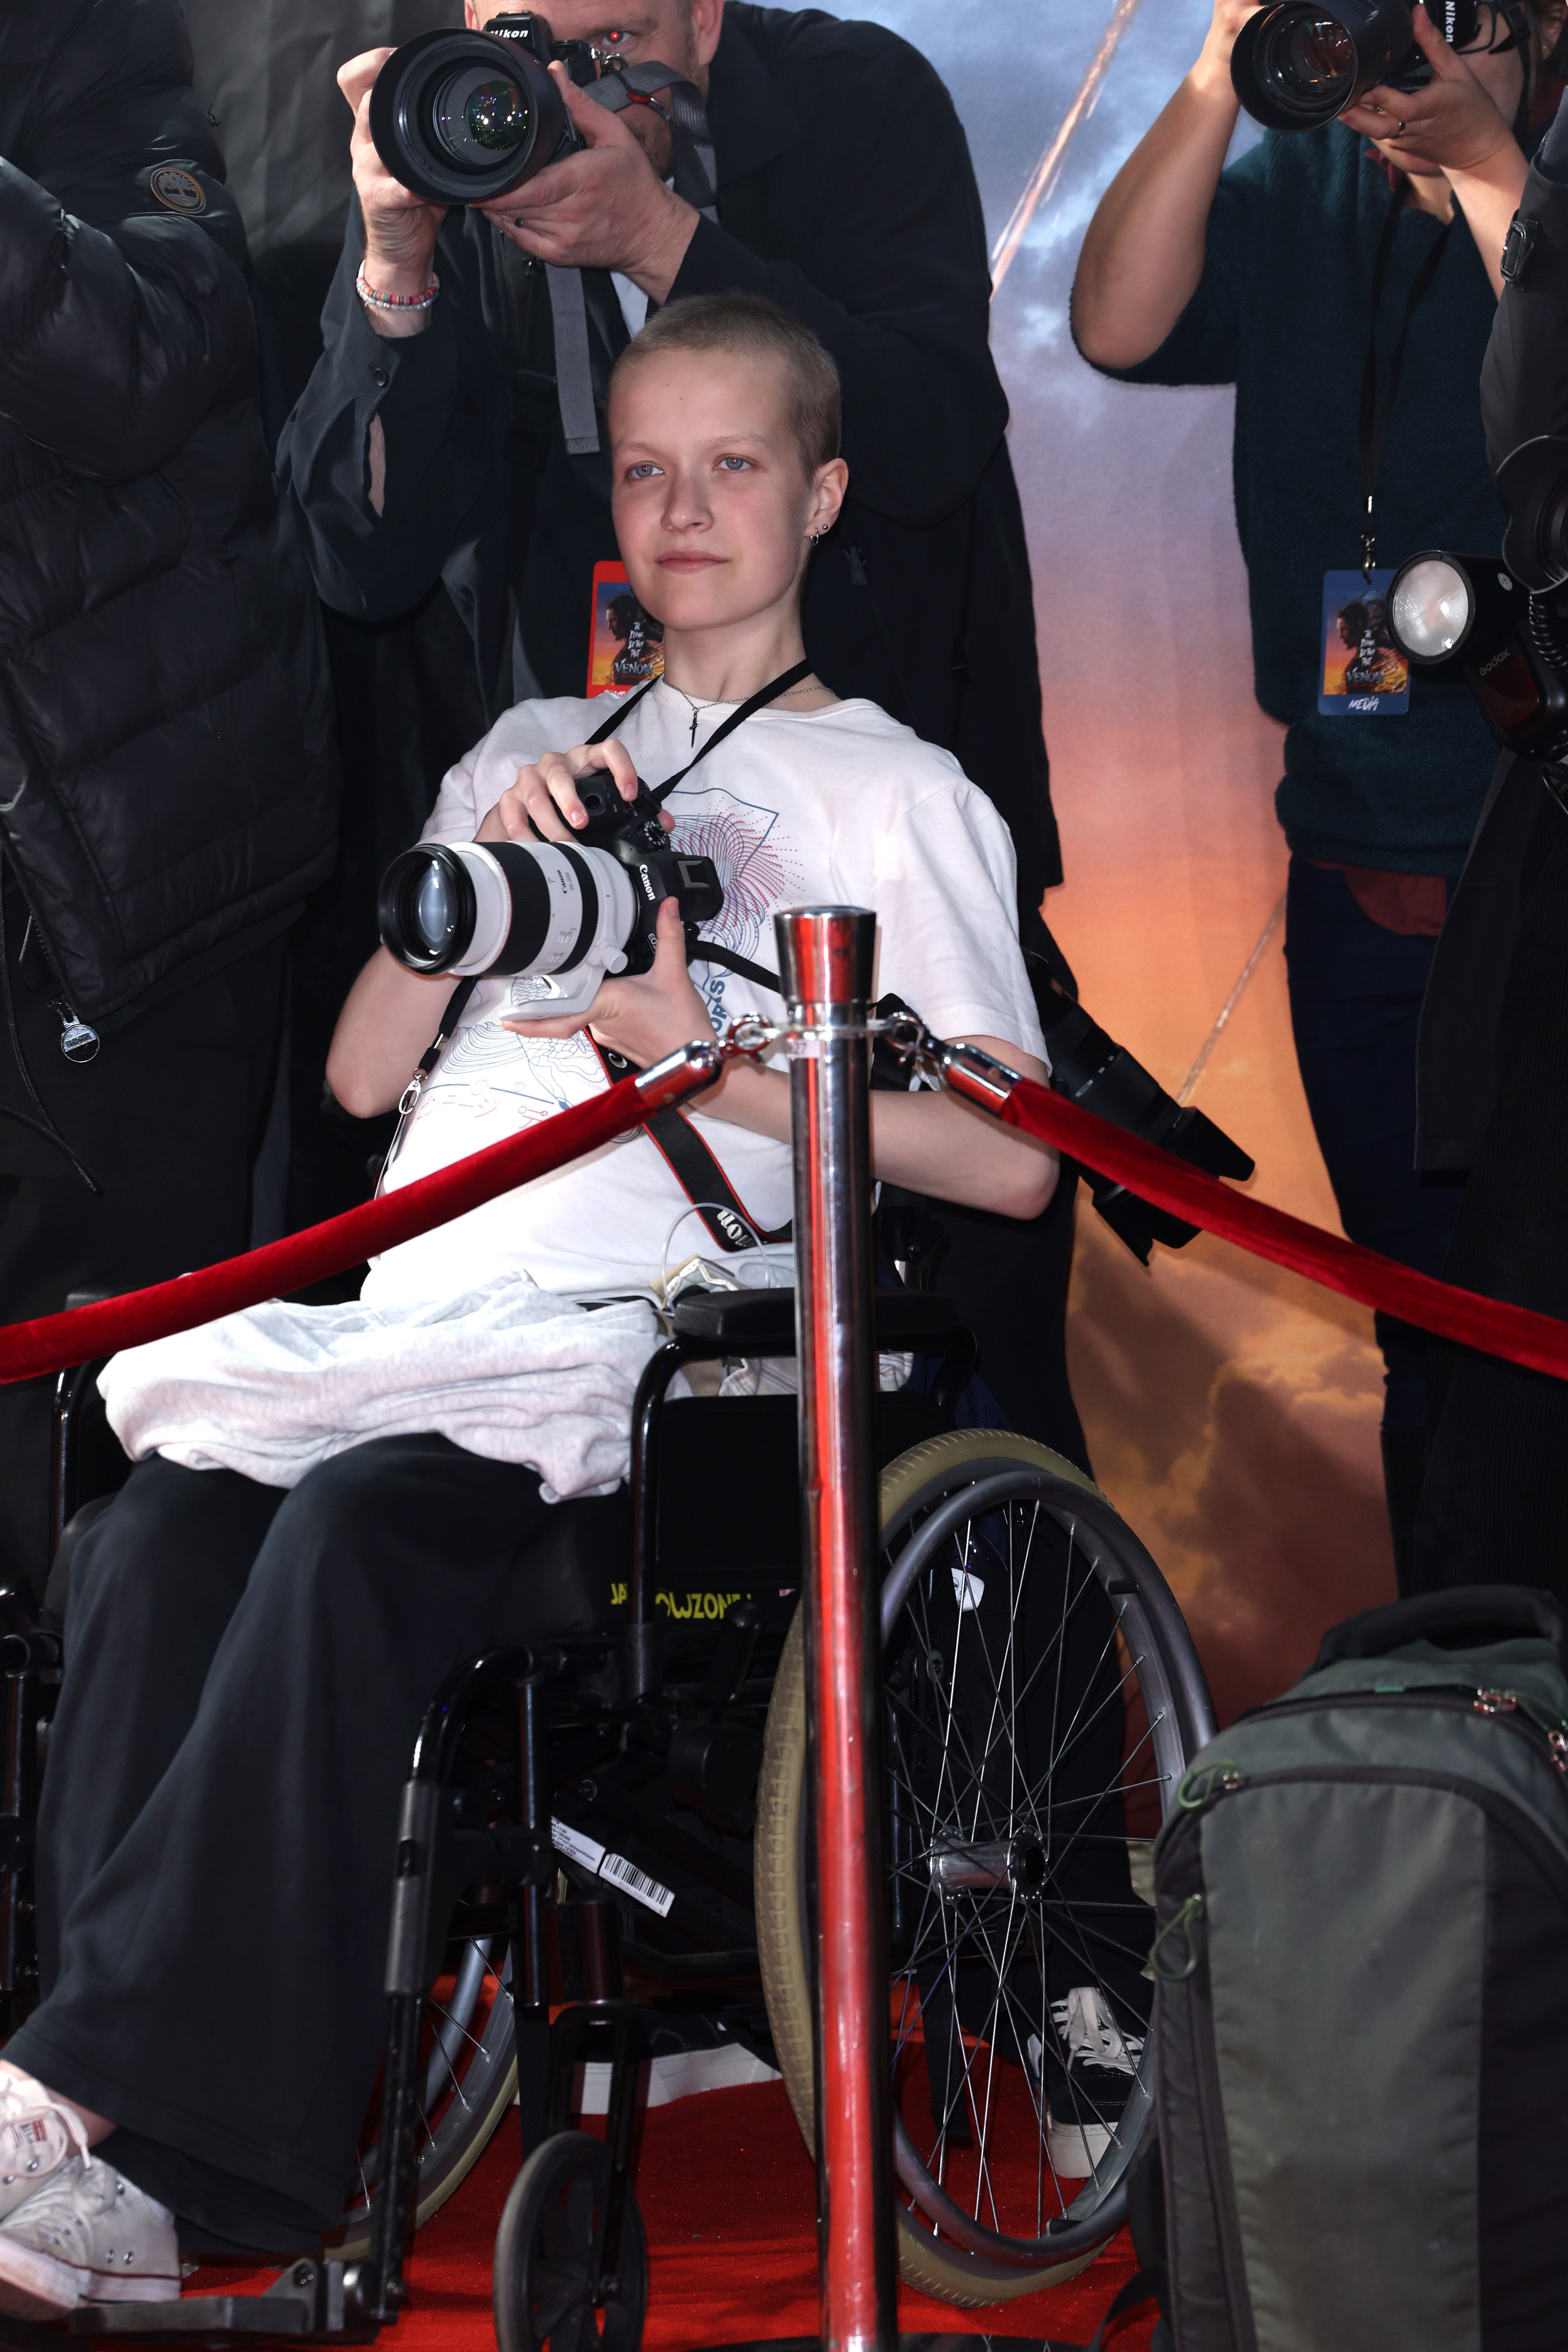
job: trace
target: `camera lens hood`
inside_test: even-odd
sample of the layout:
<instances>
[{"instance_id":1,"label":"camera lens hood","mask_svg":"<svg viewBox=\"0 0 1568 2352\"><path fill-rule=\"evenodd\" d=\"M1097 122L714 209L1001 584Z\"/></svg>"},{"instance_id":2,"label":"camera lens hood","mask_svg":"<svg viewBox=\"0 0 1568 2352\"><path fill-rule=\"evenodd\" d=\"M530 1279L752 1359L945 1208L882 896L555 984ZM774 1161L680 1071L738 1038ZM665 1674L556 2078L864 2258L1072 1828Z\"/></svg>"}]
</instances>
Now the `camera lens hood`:
<instances>
[{"instance_id":1,"label":"camera lens hood","mask_svg":"<svg viewBox=\"0 0 1568 2352\"><path fill-rule=\"evenodd\" d=\"M451 846L419 845L398 855L385 870L378 899L378 925L381 940L396 961L408 969L429 976L449 969L461 959L472 937L478 914L476 893L464 860ZM421 919L420 900L434 873L438 877L446 919L444 937L439 941L430 936L427 921Z\"/></svg>"},{"instance_id":2,"label":"camera lens hood","mask_svg":"<svg viewBox=\"0 0 1568 2352\"><path fill-rule=\"evenodd\" d=\"M1415 47L1409 0L1331 0L1331 5L1313 5L1313 0L1281 0L1247 18L1231 50L1231 77L1237 98L1247 115L1268 130L1307 131L1331 121L1373 86L1389 79Z\"/></svg>"},{"instance_id":3,"label":"camera lens hood","mask_svg":"<svg viewBox=\"0 0 1568 2352\"><path fill-rule=\"evenodd\" d=\"M1497 469L1494 482L1510 518L1503 543L1503 556L1510 570L1532 593L1544 593L1568 583L1568 441L1554 436L1541 436L1518 446Z\"/></svg>"},{"instance_id":4,"label":"camera lens hood","mask_svg":"<svg viewBox=\"0 0 1568 2352\"><path fill-rule=\"evenodd\" d=\"M522 44L468 30L437 30L401 45L384 63L370 92L369 122L377 154L394 179L430 203L475 205L508 194L544 168L571 140L570 116L553 79Z\"/></svg>"}]
</instances>

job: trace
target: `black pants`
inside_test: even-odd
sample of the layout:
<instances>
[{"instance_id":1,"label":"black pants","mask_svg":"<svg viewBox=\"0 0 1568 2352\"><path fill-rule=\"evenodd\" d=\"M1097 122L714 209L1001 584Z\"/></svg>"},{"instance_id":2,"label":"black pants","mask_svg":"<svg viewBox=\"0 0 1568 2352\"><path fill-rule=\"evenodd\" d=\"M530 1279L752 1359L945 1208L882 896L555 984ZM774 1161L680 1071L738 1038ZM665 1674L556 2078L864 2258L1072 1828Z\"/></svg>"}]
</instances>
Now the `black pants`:
<instances>
[{"instance_id":1,"label":"black pants","mask_svg":"<svg viewBox=\"0 0 1568 2352\"><path fill-rule=\"evenodd\" d=\"M1415 1171L1417 1033L1423 998L1436 944L1431 937L1402 935L1374 921L1360 907L1344 875L1292 856L1289 874L1286 947L1292 1024L1303 1088L1345 1232L1351 1239L1426 1273L1439 1273L1457 1212L1462 1180ZM1386 1368L1381 1438L1386 1497L1400 1591L1414 1589L1414 1523L1423 1476L1427 1341L1421 1330L1380 1312L1373 1322Z\"/></svg>"},{"instance_id":2,"label":"black pants","mask_svg":"<svg viewBox=\"0 0 1568 2352\"><path fill-rule=\"evenodd\" d=\"M68 1669L51 1739L39 1828L39 1917L44 2001L9 2043L5 2055L58 2091L117 2121L106 2158L196 2229L194 2242L289 2252L309 2248L341 2210L385 2032L384 1969L397 1804L421 1714L450 1665L485 1646L508 1589L552 1515L531 1471L483 1460L435 1435L364 1443L322 1465L287 1493L226 1472L190 1472L155 1458L143 1465L76 1552L67 1623Z\"/></svg>"},{"instance_id":3,"label":"black pants","mask_svg":"<svg viewBox=\"0 0 1568 2352\"><path fill-rule=\"evenodd\" d=\"M1499 1029L1497 1092L1444 1269L1445 1278L1489 1297L1568 1318L1568 817L1543 792L1530 849L1533 874L1514 949ZM1435 1339L1428 1384L1426 1472L1416 1525L1416 1587L1426 1591L1480 1581L1542 1587L1568 1604L1568 1382Z\"/></svg>"},{"instance_id":4,"label":"black pants","mask_svg":"<svg viewBox=\"0 0 1568 2352\"><path fill-rule=\"evenodd\" d=\"M26 920L14 891L5 899L11 991L23 1055L46 1108L102 1190L96 1198L65 1157L16 1120L0 1115L0 1324L58 1311L76 1287L123 1292L216 1262L247 1246L251 1171L268 1107L281 1030L286 940L279 939L147 1008L122 1027L106 1031L90 1064L68 1064L59 1051L60 1022L16 958ZM47 1566L48 1471L52 1379L0 1387L0 1571L26 1578L41 1593ZM0 1105L34 1116L4 1024L0 1023Z\"/></svg>"},{"instance_id":5,"label":"black pants","mask_svg":"<svg viewBox=\"0 0 1568 2352\"><path fill-rule=\"evenodd\" d=\"M1431 937L1401 935L1373 920L1359 906L1343 874L1292 856L1289 877L1286 949L1293 1034L1309 1108L1346 1234L1352 1240L1427 1274L1440 1272L1462 1189L1456 1180L1418 1176L1415 1167L1416 1042L1420 1010L1436 942ZM1386 1367L1384 1423L1418 1431L1424 1423L1426 1335L1381 1313L1375 1328Z\"/></svg>"}]
</instances>

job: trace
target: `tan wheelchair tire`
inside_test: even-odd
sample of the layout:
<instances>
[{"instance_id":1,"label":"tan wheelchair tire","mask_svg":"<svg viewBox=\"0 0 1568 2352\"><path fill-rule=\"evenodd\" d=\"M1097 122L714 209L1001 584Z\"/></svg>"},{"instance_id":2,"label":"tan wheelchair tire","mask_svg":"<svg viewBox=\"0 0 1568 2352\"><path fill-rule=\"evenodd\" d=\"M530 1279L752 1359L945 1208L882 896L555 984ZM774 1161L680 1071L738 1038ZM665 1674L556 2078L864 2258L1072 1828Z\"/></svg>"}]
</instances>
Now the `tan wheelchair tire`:
<instances>
[{"instance_id":1,"label":"tan wheelchair tire","mask_svg":"<svg viewBox=\"0 0 1568 2352\"><path fill-rule=\"evenodd\" d=\"M795 2116L808 2147L815 2147L812 1982L807 1964L801 1863L806 1749L804 1625L798 1611L785 1643L768 1717L759 1790L754 1865L758 1943L770 2029ZM985 1467L1013 1462L1045 1470L1097 1496L1100 1491L1070 1464L1035 1441L995 1431L963 1431L925 1442L900 1456L881 1474L879 1518L884 1543L891 1540L921 1508L968 1484ZM897 2210L900 2274L910 2286L957 2305L977 2307L1005 2303L1070 2278L1095 2260L1099 2245L1058 2263L1020 2270L945 2244L900 2201Z\"/></svg>"}]
</instances>

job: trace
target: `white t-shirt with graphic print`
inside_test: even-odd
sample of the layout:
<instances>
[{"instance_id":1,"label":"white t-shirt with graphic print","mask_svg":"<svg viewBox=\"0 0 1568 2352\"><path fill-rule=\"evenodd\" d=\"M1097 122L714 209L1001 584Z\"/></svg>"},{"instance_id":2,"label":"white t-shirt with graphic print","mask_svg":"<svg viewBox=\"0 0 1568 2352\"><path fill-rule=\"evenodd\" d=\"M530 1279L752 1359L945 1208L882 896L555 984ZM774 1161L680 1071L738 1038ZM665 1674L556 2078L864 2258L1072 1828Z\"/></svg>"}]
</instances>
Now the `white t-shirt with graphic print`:
<instances>
[{"instance_id":1,"label":"white t-shirt with graphic print","mask_svg":"<svg viewBox=\"0 0 1568 2352\"><path fill-rule=\"evenodd\" d=\"M896 992L941 1036L987 1034L1043 1056L1042 1039L1017 939L1013 845L998 814L947 752L925 743L868 700L850 699L811 713L770 708L744 721L668 799L675 847L714 860L725 904L704 935L774 970L773 910L811 902L866 906L879 918L874 996ZM640 1290L710 1243L666 1161L647 1135L637 1132L387 1252L373 1266L363 1295L378 1305L450 1295L508 1269L524 1273L542 1287L582 1297ZM606 1083L589 1040L524 1039L500 1025L514 1003L510 979L480 981L405 1127L386 1185L394 1190L601 1091ZM510 710L446 777L423 839L468 842L524 764L585 740L622 697L525 702ZM789 1147L700 1111L693 1121L750 1215L763 1230L786 1225L793 1211ZM650 786L679 772L692 757L689 703L661 683L629 715L619 735ZM783 1017L779 997L719 967L694 960L690 971L717 1032L742 1013ZM699 719L698 749L734 706L715 706Z\"/></svg>"}]
</instances>

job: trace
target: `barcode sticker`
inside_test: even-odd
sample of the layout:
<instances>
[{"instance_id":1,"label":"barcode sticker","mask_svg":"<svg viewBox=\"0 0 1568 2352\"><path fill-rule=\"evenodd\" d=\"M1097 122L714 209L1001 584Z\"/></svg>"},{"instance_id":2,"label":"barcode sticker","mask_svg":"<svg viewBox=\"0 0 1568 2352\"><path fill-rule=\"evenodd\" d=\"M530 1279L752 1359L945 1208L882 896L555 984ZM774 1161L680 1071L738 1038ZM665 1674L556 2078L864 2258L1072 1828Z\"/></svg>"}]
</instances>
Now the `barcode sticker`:
<instances>
[{"instance_id":1,"label":"barcode sticker","mask_svg":"<svg viewBox=\"0 0 1568 2352\"><path fill-rule=\"evenodd\" d=\"M552 1832L553 1847L583 1868L619 1886L635 1899L663 1917L668 1916L675 1899L675 1894L625 1857L607 1851L595 1841L557 1819L552 1819Z\"/></svg>"},{"instance_id":2,"label":"barcode sticker","mask_svg":"<svg viewBox=\"0 0 1568 2352\"><path fill-rule=\"evenodd\" d=\"M605 1850L597 1843L556 1819L552 1820L552 1843L557 1850L590 1872L597 1873L604 1859Z\"/></svg>"},{"instance_id":3,"label":"barcode sticker","mask_svg":"<svg viewBox=\"0 0 1568 2352\"><path fill-rule=\"evenodd\" d=\"M597 1867L599 1876L620 1886L634 1898L663 1917L668 1916L675 1899L674 1893L646 1874L627 1859L613 1853L604 1853Z\"/></svg>"}]
</instances>

